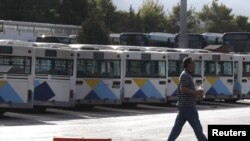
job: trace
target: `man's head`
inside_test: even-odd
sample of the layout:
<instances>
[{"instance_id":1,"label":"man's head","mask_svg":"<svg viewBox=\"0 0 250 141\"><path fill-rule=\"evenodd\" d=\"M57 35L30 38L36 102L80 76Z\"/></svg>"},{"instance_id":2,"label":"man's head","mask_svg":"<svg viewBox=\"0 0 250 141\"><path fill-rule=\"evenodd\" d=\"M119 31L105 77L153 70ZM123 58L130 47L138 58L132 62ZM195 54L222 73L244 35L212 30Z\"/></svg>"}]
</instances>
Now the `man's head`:
<instances>
[{"instance_id":1,"label":"man's head","mask_svg":"<svg viewBox=\"0 0 250 141\"><path fill-rule=\"evenodd\" d=\"M195 64L192 59L191 57L185 57L183 60L183 65L184 69L188 70L189 71L191 72L189 73L194 73L195 69Z\"/></svg>"}]
</instances>

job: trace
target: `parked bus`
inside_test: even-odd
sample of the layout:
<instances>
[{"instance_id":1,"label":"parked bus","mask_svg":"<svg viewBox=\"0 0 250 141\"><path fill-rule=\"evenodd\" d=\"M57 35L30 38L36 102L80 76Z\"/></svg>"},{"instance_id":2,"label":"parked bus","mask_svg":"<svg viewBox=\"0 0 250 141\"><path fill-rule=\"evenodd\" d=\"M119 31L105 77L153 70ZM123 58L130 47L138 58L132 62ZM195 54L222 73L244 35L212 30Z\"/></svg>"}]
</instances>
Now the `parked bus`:
<instances>
[{"instance_id":1,"label":"parked bus","mask_svg":"<svg viewBox=\"0 0 250 141\"><path fill-rule=\"evenodd\" d=\"M232 47L231 51L236 52L249 52L250 50L250 33L246 32L228 32L230 33L225 33L223 36L223 45L226 45Z\"/></svg>"},{"instance_id":2,"label":"parked bus","mask_svg":"<svg viewBox=\"0 0 250 141\"><path fill-rule=\"evenodd\" d=\"M165 92L166 94L166 54L148 51L146 48L138 47L118 47L117 50L123 50L122 54L122 58L123 62L122 70L124 70L122 74L123 82L123 101L122 99L123 104L130 104L147 103L165 103L166 97Z\"/></svg>"},{"instance_id":3,"label":"parked bus","mask_svg":"<svg viewBox=\"0 0 250 141\"><path fill-rule=\"evenodd\" d=\"M120 45L124 45L137 46L147 46L147 35L143 33L134 33L130 32L132 33L121 33L120 36Z\"/></svg>"},{"instance_id":4,"label":"parked bus","mask_svg":"<svg viewBox=\"0 0 250 141\"><path fill-rule=\"evenodd\" d=\"M121 76L121 52L114 50L109 46L97 45L72 44L71 47L77 52L77 57L75 61L76 69L75 74L76 72L76 105L90 105L95 106L93 105L114 104L121 104L121 91L122 87Z\"/></svg>"},{"instance_id":5,"label":"parked bus","mask_svg":"<svg viewBox=\"0 0 250 141\"><path fill-rule=\"evenodd\" d=\"M177 92L179 81L179 77L182 71L184 70L183 65L183 59L186 57L192 57L192 58L195 62L195 71L193 76L196 87L197 88L200 86L202 86L203 72L202 66L203 66L202 56L204 52L209 52L204 50L186 49L167 49L163 48L165 49L158 49L158 51L160 50L165 52L165 55L166 53L168 57L167 62L168 66L167 64L168 71L167 69L167 89L166 93L167 97L167 102L176 101L177 99Z\"/></svg>"},{"instance_id":6,"label":"parked bus","mask_svg":"<svg viewBox=\"0 0 250 141\"><path fill-rule=\"evenodd\" d=\"M12 40L0 40L0 113L2 114L6 109L21 108L31 108L33 107L32 102L33 85L32 76L34 72L33 71L32 67L34 62L33 57L34 59L34 50L32 46L31 48L31 44L25 42Z\"/></svg>"},{"instance_id":7,"label":"parked bus","mask_svg":"<svg viewBox=\"0 0 250 141\"><path fill-rule=\"evenodd\" d=\"M234 54L234 73L235 77L234 75L234 93L238 95L239 98L244 99L250 99L250 86L249 88L250 80L250 54L246 54L248 53L244 54Z\"/></svg>"},{"instance_id":8,"label":"parked bus","mask_svg":"<svg viewBox=\"0 0 250 141\"><path fill-rule=\"evenodd\" d=\"M174 47L175 39L174 41L175 36L174 34L166 33L154 32L146 34L147 33L135 33L131 32L131 33L111 34L109 35L110 37L111 44L115 45L119 45L138 46L145 46L164 47L168 47L172 48Z\"/></svg>"},{"instance_id":9,"label":"parked bus","mask_svg":"<svg viewBox=\"0 0 250 141\"><path fill-rule=\"evenodd\" d=\"M206 45L206 43L204 37L202 35L193 33L189 33L188 36L188 48L193 49L203 49ZM175 40L175 48L179 48L179 35L176 35Z\"/></svg>"},{"instance_id":10,"label":"parked bus","mask_svg":"<svg viewBox=\"0 0 250 141\"><path fill-rule=\"evenodd\" d=\"M120 34L114 33L113 34L109 34L110 44L115 45L120 45Z\"/></svg>"},{"instance_id":11,"label":"parked bus","mask_svg":"<svg viewBox=\"0 0 250 141\"><path fill-rule=\"evenodd\" d=\"M74 84L75 80L73 76L73 70L74 52L66 46L62 47L62 45L53 44L49 43L35 43L35 65L34 88L34 106L39 107L70 107L74 106Z\"/></svg>"},{"instance_id":12,"label":"parked bus","mask_svg":"<svg viewBox=\"0 0 250 141\"><path fill-rule=\"evenodd\" d=\"M202 33L204 34L200 34L204 37L206 44L207 45L222 45L223 43L223 37L222 39L223 35L224 34L218 33Z\"/></svg>"},{"instance_id":13,"label":"parked bus","mask_svg":"<svg viewBox=\"0 0 250 141\"><path fill-rule=\"evenodd\" d=\"M203 56L204 62L204 86L205 98L208 99L221 99L227 100L238 99L237 94L233 94L234 80L234 74L233 55L229 54L215 53L204 54Z\"/></svg>"},{"instance_id":14,"label":"parked bus","mask_svg":"<svg viewBox=\"0 0 250 141\"><path fill-rule=\"evenodd\" d=\"M154 33L151 33L147 34L147 40L148 40L147 44L148 42L147 46L163 47L173 48L174 47L175 39L174 41L175 36L174 34L166 33L152 32Z\"/></svg>"}]
</instances>

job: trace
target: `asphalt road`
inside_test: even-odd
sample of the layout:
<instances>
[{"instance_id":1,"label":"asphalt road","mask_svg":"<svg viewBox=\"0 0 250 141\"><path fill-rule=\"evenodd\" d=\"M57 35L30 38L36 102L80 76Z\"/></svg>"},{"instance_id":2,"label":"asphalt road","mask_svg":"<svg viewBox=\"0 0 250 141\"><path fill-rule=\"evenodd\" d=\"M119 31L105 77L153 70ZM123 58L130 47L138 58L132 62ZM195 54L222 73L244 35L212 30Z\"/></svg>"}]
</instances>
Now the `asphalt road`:
<instances>
[{"instance_id":1,"label":"asphalt road","mask_svg":"<svg viewBox=\"0 0 250 141\"><path fill-rule=\"evenodd\" d=\"M139 105L135 108L129 108L118 106L113 107L107 106L98 106L93 109L59 109L49 108L45 113L37 113L30 111L18 111L5 113L3 117L0 118L0 141L52 141L53 137L98 138L112 138L113 141L166 141L166 140L173 125L177 112L175 105L171 104L172 105ZM205 133L207 134L207 125L212 124L250 124L250 101L245 100L237 103L211 102L204 102L197 106L199 110L200 119ZM186 123L177 141L196 141L196 139L192 129L188 123Z\"/></svg>"}]
</instances>

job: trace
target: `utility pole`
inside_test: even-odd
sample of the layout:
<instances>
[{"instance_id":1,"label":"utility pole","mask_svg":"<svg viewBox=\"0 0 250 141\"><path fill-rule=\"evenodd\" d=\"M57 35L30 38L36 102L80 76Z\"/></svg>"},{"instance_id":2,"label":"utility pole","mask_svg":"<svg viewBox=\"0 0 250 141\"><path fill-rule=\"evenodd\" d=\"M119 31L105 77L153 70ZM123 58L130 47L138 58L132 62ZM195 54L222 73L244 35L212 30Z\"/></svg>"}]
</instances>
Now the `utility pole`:
<instances>
[{"instance_id":1,"label":"utility pole","mask_svg":"<svg viewBox=\"0 0 250 141\"><path fill-rule=\"evenodd\" d=\"M179 48L188 48L188 41L187 26L187 0L181 0L180 15L180 27L179 42Z\"/></svg>"}]
</instances>

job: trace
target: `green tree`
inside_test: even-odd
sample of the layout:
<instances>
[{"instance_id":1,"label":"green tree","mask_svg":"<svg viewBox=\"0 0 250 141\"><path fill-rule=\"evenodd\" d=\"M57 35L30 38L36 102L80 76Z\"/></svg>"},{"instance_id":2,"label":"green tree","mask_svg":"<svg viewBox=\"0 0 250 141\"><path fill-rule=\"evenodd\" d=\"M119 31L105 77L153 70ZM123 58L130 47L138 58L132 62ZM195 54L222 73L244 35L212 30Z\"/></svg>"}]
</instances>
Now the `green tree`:
<instances>
[{"instance_id":1,"label":"green tree","mask_svg":"<svg viewBox=\"0 0 250 141\"><path fill-rule=\"evenodd\" d=\"M163 32L166 22L164 8L165 7L161 4L160 4L158 0L144 0L143 3L142 7L139 10L139 15L142 21L142 24L145 32Z\"/></svg>"},{"instance_id":2,"label":"green tree","mask_svg":"<svg viewBox=\"0 0 250 141\"><path fill-rule=\"evenodd\" d=\"M208 4L203 6L203 9L198 14L198 16L201 21L204 25L204 27L203 28L209 32L218 32L220 33L233 31L237 31L237 24L234 19L234 15L232 13L232 9L228 8L226 5L222 4L218 4L218 2L217 1L213 1L210 7Z\"/></svg>"},{"instance_id":3,"label":"green tree","mask_svg":"<svg viewBox=\"0 0 250 141\"><path fill-rule=\"evenodd\" d=\"M81 43L92 44L107 44L109 43L109 39L108 36L109 32L107 31L104 23L100 21L93 17L91 17L84 21L82 25L82 31L80 33L80 38L79 38Z\"/></svg>"},{"instance_id":4,"label":"green tree","mask_svg":"<svg viewBox=\"0 0 250 141\"><path fill-rule=\"evenodd\" d=\"M109 37L108 39L109 32L104 21L105 20L101 20L103 17L102 12L103 12L101 8L97 8L99 3L97 2L99 1L89 1L88 12L88 17L82 24L82 30L79 35L80 35L79 38L80 42L88 44L108 44L109 42Z\"/></svg>"},{"instance_id":5,"label":"green tree","mask_svg":"<svg viewBox=\"0 0 250 141\"><path fill-rule=\"evenodd\" d=\"M87 18L87 14L88 14L87 8L89 5L88 1L86 0L59 0L58 4L53 11L53 9L49 10L52 11L55 13L56 20L57 18L57 23L64 24L79 25Z\"/></svg>"},{"instance_id":6,"label":"green tree","mask_svg":"<svg viewBox=\"0 0 250 141\"><path fill-rule=\"evenodd\" d=\"M249 32L250 30L250 23L248 21L249 18L245 16L236 16L235 19L236 23L238 27L238 31L241 32L239 31L244 32Z\"/></svg>"},{"instance_id":7,"label":"green tree","mask_svg":"<svg viewBox=\"0 0 250 141\"><path fill-rule=\"evenodd\" d=\"M179 28L180 22L180 4L178 3L177 5L172 8L172 13L169 13L167 20L167 26L165 28L167 32L174 33L178 33L180 30L180 26ZM197 32L199 30L198 27L198 21L196 17L196 13L194 9L192 8L191 7L188 11L188 21L187 25L188 29L188 32Z\"/></svg>"},{"instance_id":8,"label":"green tree","mask_svg":"<svg viewBox=\"0 0 250 141\"><path fill-rule=\"evenodd\" d=\"M127 27L126 32L143 32L142 22L139 11L137 14L136 14L132 6L132 4L129 9L128 18L127 23L128 21L127 25L123 25L126 27Z\"/></svg>"},{"instance_id":9,"label":"green tree","mask_svg":"<svg viewBox=\"0 0 250 141\"><path fill-rule=\"evenodd\" d=\"M111 0L96 0L96 4L97 12L100 12L96 15L99 15L99 20L103 20L106 25L107 29L109 30L113 30L113 26L116 21L114 19L116 8L113 4Z\"/></svg>"},{"instance_id":10,"label":"green tree","mask_svg":"<svg viewBox=\"0 0 250 141\"><path fill-rule=\"evenodd\" d=\"M116 11L114 16L113 18L115 22L114 21L113 26L111 32L116 33L126 32L130 31L128 29L128 22L129 16L128 12L124 11Z\"/></svg>"},{"instance_id":11,"label":"green tree","mask_svg":"<svg viewBox=\"0 0 250 141\"><path fill-rule=\"evenodd\" d=\"M113 27L111 31L112 32L116 33L127 32L142 32L143 30L141 18L140 19L139 13L135 13L134 9L130 5L129 12L123 11L116 11L114 17L113 16L114 22Z\"/></svg>"}]
</instances>

